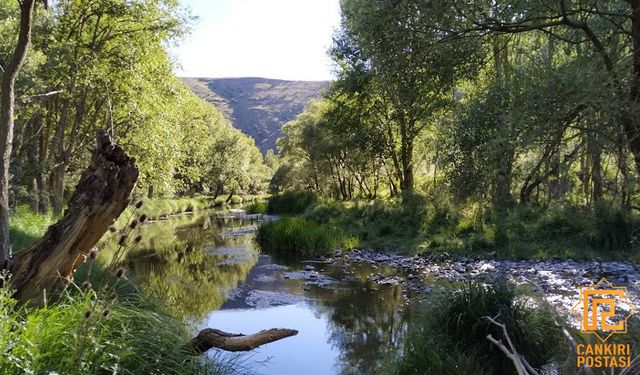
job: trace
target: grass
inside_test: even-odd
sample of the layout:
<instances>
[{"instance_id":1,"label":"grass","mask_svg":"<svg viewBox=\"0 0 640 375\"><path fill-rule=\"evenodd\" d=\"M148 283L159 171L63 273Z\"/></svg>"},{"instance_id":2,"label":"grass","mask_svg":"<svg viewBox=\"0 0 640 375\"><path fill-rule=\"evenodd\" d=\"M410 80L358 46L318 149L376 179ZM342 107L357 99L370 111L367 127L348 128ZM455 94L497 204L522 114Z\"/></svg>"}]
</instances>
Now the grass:
<instances>
[{"instance_id":1,"label":"grass","mask_svg":"<svg viewBox=\"0 0 640 375\"><path fill-rule=\"evenodd\" d=\"M0 289L0 368L3 374L17 374L34 373L85 374L113 373L126 374L212 374L223 373L224 365L218 365L209 360L191 356L180 347L191 338L182 323L153 308L142 299L122 301L109 297L109 290L86 288L70 288L57 303L35 308L31 307L17 307L11 291L6 286Z\"/></svg>"},{"instance_id":2,"label":"grass","mask_svg":"<svg viewBox=\"0 0 640 375\"><path fill-rule=\"evenodd\" d=\"M245 208L246 213L249 214L266 214L268 210L267 205L268 204L262 201L258 201L253 203L252 203Z\"/></svg>"},{"instance_id":3,"label":"grass","mask_svg":"<svg viewBox=\"0 0 640 375\"><path fill-rule=\"evenodd\" d=\"M444 374L516 374L515 368L512 362L497 348L486 339L490 333L496 339L505 341L502 330L488 321L484 316L489 316L506 325L508 333L518 352L526 358L529 363L538 368L554 360L561 360L568 355L561 329L555 322L554 311L537 301L533 302L512 285L501 280L488 286L474 283L464 285L461 289L450 288L443 294L435 297L414 322L404 346L403 354L397 361L397 374L419 374L423 373Z\"/></svg>"},{"instance_id":4,"label":"grass","mask_svg":"<svg viewBox=\"0 0 640 375\"><path fill-rule=\"evenodd\" d=\"M229 202L226 202L227 196L220 196L216 198L208 196L173 198L167 198L141 199L143 205L140 211L148 216L149 219L156 220L184 213L190 213L213 208L248 203L261 200L265 197L257 195L234 195ZM134 204L138 202L133 202L120 217L129 217Z\"/></svg>"},{"instance_id":5,"label":"grass","mask_svg":"<svg viewBox=\"0 0 640 375\"><path fill-rule=\"evenodd\" d=\"M496 209L487 204L472 202L455 202L445 193L434 191L427 194L407 193L400 198L345 202L322 199L306 208L301 217L320 223L331 225L342 229L351 236L356 237L363 246L376 250L388 250L405 253L426 255L443 253L492 258L542 259L567 258L584 260L639 259L637 235L640 228L640 217L616 206L600 204L589 207L574 206L567 203L554 205L545 208L517 206L507 209Z\"/></svg>"},{"instance_id":6,"label":"grass","mask_svg":"<svg viewBox=\"0 0 640 375\"><path fill-rule=\"evenodd\" d=\"M277 253L281 255L295 257L314 257L329 253L338 249L349 249L357 246L357 241L353 238L347 235L341 230L326 224L320 224L298 217L284 217L278 220L262 224L258 229L257 239L263 249Z\"/></svg>"},{"instance_id":7,"label":"grass","mask_svg":"<svg viewBox=\"0 0 640 375\"><path fill-rule=\"evenodd\" d=\"M22 250L33 243L43 235L50 224L51 225L55 221L52 215L42 215L31 211L28 206L19 206L10 218L10 238L14 251Z\"/></svg>"}]
</instances>

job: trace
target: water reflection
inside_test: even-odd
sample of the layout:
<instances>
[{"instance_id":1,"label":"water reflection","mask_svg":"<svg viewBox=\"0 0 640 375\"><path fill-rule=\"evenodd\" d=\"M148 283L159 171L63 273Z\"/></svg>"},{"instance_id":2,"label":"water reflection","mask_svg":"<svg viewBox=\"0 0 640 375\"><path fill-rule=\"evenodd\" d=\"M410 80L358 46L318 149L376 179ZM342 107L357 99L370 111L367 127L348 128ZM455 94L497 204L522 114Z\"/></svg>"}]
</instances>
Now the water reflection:
<instances>
[{"instance_id":1,"label":"water reflection","mask_svg":"<svg viewBox=\"0 0 640 375\"><path fill-rule=\"evenodd\" d=\"M330 342L339 348L340 356L339 365L341 374L374 374L381 373L386 361L397 349L405 327L402 307L404 300L402 287L398 285L377 286L366 278L372 271L368 265L362 265L354 268L354 272L358 277L345 288L331 298L318 300L320 303L328 307Z\"/></svg>"},{"instance_id":2,"label":"water reflection","mask_svg":"<svg viewBox=\"0 0 640 375\"><path fill-rule=\"evenodd\" d=\"M234 332L248 333L271 327L283 327L299 329L300 335L261 348L252 357L255 363L266 363L255 370L262 374L298 374L303 369L305 374L368 374L381 373L386 358L396 351L405 328L404 299L402 287L398 285L378 285L367 278L372 274L392 274L393 270L364 264L345 266L337 264L286 262L279 259L277 263L267 254L260 254L253 237L258 218L216 213L208 213L201 216L177 219L145 226L142 230L143 242L126 258L126 263L145 291L166 302L172 313L189 321L201 322L200 326L213 327Z\"/></svg>"},{"instance_id":3,"label":"water reflection","mask_svg":"<svg viewBox=\"0 0 640 375\"><path fill-rule=\"evenodd\" d=\"M244 230L255 226L255 221L219 219L209 214L196 217L170 220L156 223L143 227L141 231L143 241L130 252L125 261L125 265L135 276L138 283L146 292L167 304L170 314L190 320L201 320L208 313L221 307L228 292L234 289L239 282L245 279L249 271L257 261L258 251L250 240L244 235L236 236L226 235L225 230Z\"/></svg>"}]
</instances>

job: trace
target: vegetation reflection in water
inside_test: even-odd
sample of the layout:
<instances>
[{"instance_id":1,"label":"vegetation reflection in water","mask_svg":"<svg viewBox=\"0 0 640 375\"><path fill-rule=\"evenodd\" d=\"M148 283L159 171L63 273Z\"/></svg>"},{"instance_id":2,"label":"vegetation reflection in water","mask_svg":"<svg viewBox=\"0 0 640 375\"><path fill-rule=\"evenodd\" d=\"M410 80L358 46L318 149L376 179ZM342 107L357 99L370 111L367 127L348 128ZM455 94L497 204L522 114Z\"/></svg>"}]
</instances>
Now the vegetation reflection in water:
<instances>
[{"instance_id":1,"label":"vegetation reflection in water","mask_svg":"<svg viewBox=\"0 0 640 375\"><path fill-rule=\"evenodd\" d=\"M222 212L208 212L203 214L179 217L145 226L141 229L142 241L127 256L125 263L145 291L165 303L171 313L190 322L196 322L225 330L244 332L268 328L279 323L273 319L274 314L286 316L286 320L280 324L302 331L298 336L263 347L252 358L256 363L268 360L255 371L264 374L281 374L297 364L317 367L311 372L348 374L363 373L379 373L397 349L405 329L404 296L400 285L379 285L369 280L370 274L393 274L393 270L359 263L345 267L339 264L313 264L334 282L328 285L310 285L290 274L304 268L306 264L279 259L275 260L268 254L262 254L254 240L254 231L258 221L234 218ZM289 296L287 300L269 301L262 305L250 301L251 297L261 293ZM307 358L300 353L308 350ZM292 358L291 353L301 354Z\"/></svg>"},{"instance_id":2,"label":"vegetation reflection in water","mask_svg":"<svg viewBox=\"0 0 640 375\"><path fill-rule=\"evenodd\" d=\"M211 212L198 215L179 217L144 226L139 230L143 240L129 252L124 262L142 289L151 296L166 304L170 313L186 320L200 320L209 312L220 308L224 302L227 292L235 288L238 283L246 278L247 273L257 261L258 250L241 237L226 237L222 228L240 229L252 224L251 222L223 220L218 219ZM232 249L240 247L241 251L220 253L215 251L223 248Z\"/></svg>"}]
</instances>

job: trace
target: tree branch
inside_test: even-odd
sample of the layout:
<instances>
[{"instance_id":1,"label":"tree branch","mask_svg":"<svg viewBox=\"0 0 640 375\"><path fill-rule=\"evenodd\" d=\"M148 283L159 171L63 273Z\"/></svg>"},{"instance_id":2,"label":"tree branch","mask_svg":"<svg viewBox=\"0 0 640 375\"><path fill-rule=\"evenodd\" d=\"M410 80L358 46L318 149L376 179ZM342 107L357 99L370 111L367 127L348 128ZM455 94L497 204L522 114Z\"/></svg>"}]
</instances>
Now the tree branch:
<instances>
[{"instance_id":1,"label":"tree branch","mask_svg":"<svg viewBox=\"0 0 640 375\"><path fill-rule=\"evenodd\" d=\"M513 361L515 367L518 375L538 375L538 372L526 361L522 355L518 353L509 336L505 325L486 315L484 319L501 328L504 336L507 341L509 348L504 345L501 340L497 340L490 334L487 335L487 339L496 346Z\"/></svg>"},{"instance_id":2,"label":"tree branch","mask_svg":"<svg viewBox=\"0 0 640 375\"><path fill-rule=\"evenodd\" d=\"M265 344L280 340L289 337L299 334L297 330L276 328L262 331L254 334L248 335L228 333L217 329L207 328L199 332L184 348L189 352L195 355L199 355L203 354L212 348L217 348L222 350L235 352L242 351L249 351Z\"/></svg>"}]
</instances>

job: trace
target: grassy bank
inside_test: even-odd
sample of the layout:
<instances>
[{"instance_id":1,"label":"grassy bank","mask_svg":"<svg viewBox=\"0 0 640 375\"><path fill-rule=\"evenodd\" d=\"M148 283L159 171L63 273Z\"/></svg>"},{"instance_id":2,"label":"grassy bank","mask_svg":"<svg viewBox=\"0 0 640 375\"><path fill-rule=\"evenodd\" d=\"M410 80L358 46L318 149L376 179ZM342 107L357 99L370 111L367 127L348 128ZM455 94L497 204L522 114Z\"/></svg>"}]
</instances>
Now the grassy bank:
<instances>
[{"instance_id":1,"label":"grassy bank","mask_svg":"<svg viewBox=\"0 0 640 375\"><path fill-rule=\"evenodd\" d=\"M100 255L97 260L90 260L79 269L75 276L75 284L71 284L59 300L42 307L16 307L16 301L11 298L12 292L1 279L0 304L0 350L3 354L0 359L0 370L3 374L48 373L73 374L77 373L166 374L219 374L233 372L234 366L227 361L217 361L204 357L193 357L181 348L193 336L184 323L168 314L167 307L151 299L125 276L118 277L113 267L108 266L110 260ZM14 249L18 250L37 240L54 220L52 217L33 213L21 207L11 216L11 232ZM136 220L143 210L131 209L125 220L130 220L133 212ZM137 234L139 226L127 236L133 239ZM129 228L129 226L116 224L117 228ZM154 207L175 207L158 204ZM117 251L128 251L124 248Z\"/></svg>"},{"instance_id":2,"label":"grassy bank","mask_svg":"<svg viewBox=\"0 0 640 375\"><path fill-rule=\"evenodd\" d=\"M409 335L404 344L403 354L394 364L395 374L416 374L420 373L439 374L516 374L513 362L492 343L487 339L487 335L506 343L506 338L502 328L491 322L487 317L493 318L499 323L504 325L511 341L517 350L533 367L538 368L553 361L563 363L570 354L560 327L554 322L559 320L551 309L542 304L540 299L534 298L535 305L531 303L531 296L527 296L510 284L498 281L490 286L485 286L478 284L466 284L460 289L449 288L444 294L433 296L428 305L422 309L412 321Z\"/></svg>"},{"instance_id":3,"label":"grassy bank","mask_svg":"<svg viewBox=\"0 0 640 375\"><path fill-rule=\"evenodd\" d=\"M173 198L142 199L143 206L141 211L153 220L161 219L167 217L184 213L189 213L214 208L221 208L234 205L247 204L259 201L264 200L264 196L250 195L234 195L228 203L227 196L212 197L208 196L193 197ZM131 212L133 205L126 210L121 217L127 217L126 214Z\"/></svg>"},{"instance_id":4,"label":"grassy bank","mask_svg":"<svg viewBox=\"0 0 640 375\"><path fill-rule=\"evenodd\" d=\"M86 284L79 287L72 285L58 302L37 308L29 307L16 308L16 301L11 298L12 292L6 286L0 290L0 346L0 368L3 374L48 373L71 374L97 374L102 373L143 374L220 374L225 372L225 367L210 360L193 357L180 347L190 339L190 335L181 323L163 313L140 298L131 298L126 300L114 293L116 288L93 288Z\"/></svg>"},{"instance_id":5,"label":"grassy bank","mask_svg":"<svg viewBox=\"0 0 640 375\"><path fill-rule=\"evenodd\" d=\"M55 221L53 215L44 215L32 212L28 206L19 206L10 218L10 238L14 251L18 251L23 249L34 242L44 234L49 225L53 224Z\"/></svg>"},{"instance_id":6,"label":"grassy bank","mask_svg":"<svg viewBox=\"0 0 640 375\"><path fill-rule=\"evenodd\" d=\"M442 253L490 257L533 259L568 258L577 259L637 259L640 245L635 238L640 227L640 217L620 208L603 205L588 207L575 206L567 203L540 208L520 206L499 210L477 203L455 203L446 195L435 192L428 194L406 194L401 198L367 201L342 202L324 199L304 199L304 207L297 215L316 223L328 225L341 229L350 236L357 238L362 247L425 255ZM295 201L298 196L292 194L279 196L278 207L301 207Z\"/></svg>"},{"instance_id":7,"label":"grassy bank","mask_svg":"<svg viewBox=\"0 0 640 375\"><path fill-rule=\"evenodd\" d=\"M326 224L320 224L298 217L284 217L279 220L265 223L260 226L258 232L257 239L263 249L277 253L280 255L294 257L298 256L307 257L313 257L327 254L337 249L350 249L358 246L357 239L348 235L342 230Z\"/></svg>"}]
</instances>

